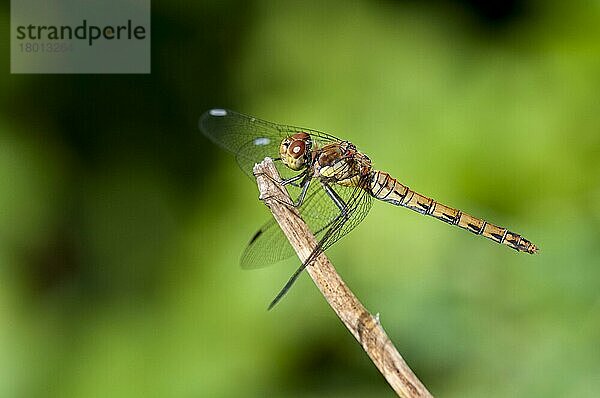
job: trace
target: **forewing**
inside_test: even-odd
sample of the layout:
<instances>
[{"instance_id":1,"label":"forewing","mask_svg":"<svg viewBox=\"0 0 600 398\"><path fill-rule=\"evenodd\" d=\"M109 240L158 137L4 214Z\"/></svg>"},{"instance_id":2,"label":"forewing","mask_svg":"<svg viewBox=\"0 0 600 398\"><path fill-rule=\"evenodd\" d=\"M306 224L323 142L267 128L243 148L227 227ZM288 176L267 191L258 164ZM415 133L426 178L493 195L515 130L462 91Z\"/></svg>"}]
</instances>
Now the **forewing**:
<instances>
[{"instance_id":1,"label":"forewing","mask_svg":"<svg viewBox=\"0 0 600 398\"><path fill-rule=\"evenodd\" d=\"M254 165L260 162L266 157L270 157L274 159L279 157L279 147L283 139L296 133L303 132L308 133L317 145L324 145L338 139L328 134L305 128L276 124L232 111L223 109L212 109L201 116L199 122L199 129L216 144L235 154L239 166L246 174L253 178L252 170ZM276 162L277 167L284 178L290 176L290 170L282 166L280 162Z\"/></svg>"}]
</instances>

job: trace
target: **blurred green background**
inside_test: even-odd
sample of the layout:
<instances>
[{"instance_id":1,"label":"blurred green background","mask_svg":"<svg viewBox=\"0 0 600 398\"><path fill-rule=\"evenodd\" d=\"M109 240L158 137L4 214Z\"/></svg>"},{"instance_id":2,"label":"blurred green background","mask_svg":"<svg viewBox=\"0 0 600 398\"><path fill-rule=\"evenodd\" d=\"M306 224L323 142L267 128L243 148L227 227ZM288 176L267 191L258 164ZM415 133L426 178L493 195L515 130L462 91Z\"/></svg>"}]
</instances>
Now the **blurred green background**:
<instances>
[{"instance_id":1,"label":"blurred green background","mask_svg":"<svg viewBox=\"0 0 600 398\"><path fill-rule=\"evenodd\" d=\"M600 392L600 9L599 1L306 1L154 1L152 7L152 75L10 75L8 58L1 63L0 100L0 397L392 397L392 391L305 275L273 312L265 307L298 264L296 259L249 273L238 268L239 257L250 236L270 214L258 200L256 185L238 169L233 158L210 143L197 129L197 117L208 108L225 107L273 121L320 129L353 141L381 168L420 192L523 234L542 248L539 256L521 254L407 210L376 202L365 222L327 252L342 276L371 312L380 313L383 326L417 375L439 397L597 397ZM9 8L1 6L2 52L9 54Z\"/></svg>"}]
</instances>

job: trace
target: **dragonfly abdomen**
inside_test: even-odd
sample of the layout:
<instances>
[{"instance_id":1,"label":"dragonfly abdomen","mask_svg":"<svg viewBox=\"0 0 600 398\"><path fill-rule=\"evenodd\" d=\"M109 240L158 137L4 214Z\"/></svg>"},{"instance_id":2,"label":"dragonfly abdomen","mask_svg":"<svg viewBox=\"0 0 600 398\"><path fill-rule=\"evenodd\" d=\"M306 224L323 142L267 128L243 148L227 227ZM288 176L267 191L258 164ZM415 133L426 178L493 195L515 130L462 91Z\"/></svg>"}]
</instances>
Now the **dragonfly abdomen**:
<instances>
[{"instance_id":1,"label":"dragonfly abdomen","mask_svg":"<svg viewBox=\"0 0 600 398\"><path fill-rule=\"evenodd\" d=\"M505 228L497 226L486 221L472 216L452 207L447 206L414 191L402 184L385 172L381 171L372 171L370 191L375 198L398 206L402 206L423 214L428 215L452 225L456 225L475 234L483 236L498 243L506 245L520 252L536 253L538 249L535 245L521 236Z\"/></svg>"}]
</instances>

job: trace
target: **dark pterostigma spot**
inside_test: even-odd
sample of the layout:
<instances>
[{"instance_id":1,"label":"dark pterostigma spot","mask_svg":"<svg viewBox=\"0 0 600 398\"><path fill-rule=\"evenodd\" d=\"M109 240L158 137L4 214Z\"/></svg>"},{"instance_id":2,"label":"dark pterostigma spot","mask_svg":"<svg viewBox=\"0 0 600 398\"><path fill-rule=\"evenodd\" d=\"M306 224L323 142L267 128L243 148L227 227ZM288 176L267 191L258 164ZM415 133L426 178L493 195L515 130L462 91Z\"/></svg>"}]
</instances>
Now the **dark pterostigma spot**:
<instances>
[{"instance_id":1,"label":"dark pterostigma spot","mask_svg":"<svg viewBox=\"0 0 600 398\"><path fill-rule=\"evenodd\" d=\"M257 231L251 239L249 243L250 244L254 243L259 237L263 232L263 230L261 229Z\"/></svg>"}]
</instances>

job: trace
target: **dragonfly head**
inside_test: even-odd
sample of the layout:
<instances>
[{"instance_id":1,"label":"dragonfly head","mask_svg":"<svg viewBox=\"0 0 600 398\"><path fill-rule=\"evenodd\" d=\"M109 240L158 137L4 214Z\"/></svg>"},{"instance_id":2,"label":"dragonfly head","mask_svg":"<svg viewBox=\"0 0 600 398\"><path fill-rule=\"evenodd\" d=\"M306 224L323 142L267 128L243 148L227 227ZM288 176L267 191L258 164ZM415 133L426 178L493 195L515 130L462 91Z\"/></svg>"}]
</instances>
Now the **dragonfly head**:
<instances>
[{"instance_id":1,"label":"dragonfly head","mask_svg":"<svg viewBox=\"0 0 600 398\"><path fill-rule=\"evenodd\" d=\"M312 141L309 134L302 132L293 135L282 140L280 147L280 154L282 161L285 165L293 170L298 171L305 167L310 160Z\"/></svg>"}]
</instances>

